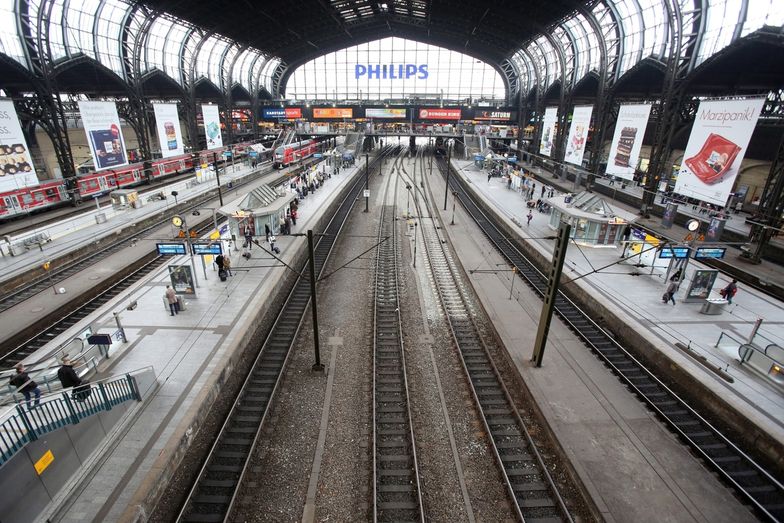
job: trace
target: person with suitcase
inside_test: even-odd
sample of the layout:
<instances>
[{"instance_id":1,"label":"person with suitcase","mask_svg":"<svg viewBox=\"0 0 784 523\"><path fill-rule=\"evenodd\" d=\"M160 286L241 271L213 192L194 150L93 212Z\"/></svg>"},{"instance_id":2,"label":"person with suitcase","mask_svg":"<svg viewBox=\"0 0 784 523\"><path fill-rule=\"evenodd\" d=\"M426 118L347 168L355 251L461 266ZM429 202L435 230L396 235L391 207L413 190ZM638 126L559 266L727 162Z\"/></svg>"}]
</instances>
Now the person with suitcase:
<instances>
[{"instance_id":1,"label":"person with suitcase","mask_svg":"<svg viewBox=\"0 0 784 523\"><path fill-rule=\"evenodd\" d=\"M275 246L276 238L274 234L270 234L268 238L271 252L272 251L276 254L280 254L280 249Z\"/></svg>"},{"instance_id":2,"label":"person with suitcase","mask_svg":"<svg viewBox=\"0 0 784 523\"><path fill-rule=\"evenodd\" d=\"M229 256L228 255L223 258L223 267L228 276L233 276L232 272L231 271L231 261Z\"/></svg>"}]
</instances>

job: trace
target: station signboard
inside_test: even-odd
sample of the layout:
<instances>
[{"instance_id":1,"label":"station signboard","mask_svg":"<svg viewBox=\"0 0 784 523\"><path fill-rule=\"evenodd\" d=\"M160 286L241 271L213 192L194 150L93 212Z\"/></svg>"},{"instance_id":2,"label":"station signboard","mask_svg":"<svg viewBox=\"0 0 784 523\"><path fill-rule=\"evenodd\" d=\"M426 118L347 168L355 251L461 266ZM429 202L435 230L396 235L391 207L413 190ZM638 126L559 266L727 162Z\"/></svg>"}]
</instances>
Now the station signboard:
<instances>
[{"instance_id":1,"label":"station signboard","mask_svg":"<svg viewBox=\"0 0 784 523\"><path fill-rule=\"evenodd\" d=\"M461 109L425 108L421 108L419 111L419 119L444 120L460 120L462 115Z\"/></svg>"},{"instance_id":2,"label":"station signboard","mask_svg":"<svg viewBox=\"0 0 784 523\"><path fill-rule=\"evenodd\" d=\"M365 110L365 118L402 119L406 118L406 108L369 108Z\"/></svg>"},{"instance_id":3,"label":"station signboard","mask_svg":"<svg viewBox=\"0 0 784 523\"><path fill-rule=\"evenodd\" d=\"M186 254L185 244L181 243L158 243L156 244L158 255L182 255Z\"/></svg>"},{"instance_id":4,"label":"station signboard","mask_svg":"<svg viewBox=\"0 0 784 523\"><path fill-rule=\"evenodd\" d=\"M350 108L342 108L329 107L325 108L313 108L313 118L353 118L353 109L349 107Z\"/></svg>"},{"instance_id":5,"label":"station signboard","mask_svg":"<svg viewBox=\"0 0 784 523\"><path fill-rule=\"evenodd\" d=\"M272 108L264 108L262 114L264 119L295 119L302 118L302 109L298 107L288 107L284 108L278 107Z\"/></svg>"},{"instance_id":6,"label":"station signboard","mask_svg":"<svg viewBox=\"0 0 784 523\"><path fill-rule=\"evenodd\" d=\"M222 254L222 246L220 242L216 242L214 243L192 243L192 250L194 255L199 255L203 256L208 255L218 255Z\"/></svg>"}]
</instances>

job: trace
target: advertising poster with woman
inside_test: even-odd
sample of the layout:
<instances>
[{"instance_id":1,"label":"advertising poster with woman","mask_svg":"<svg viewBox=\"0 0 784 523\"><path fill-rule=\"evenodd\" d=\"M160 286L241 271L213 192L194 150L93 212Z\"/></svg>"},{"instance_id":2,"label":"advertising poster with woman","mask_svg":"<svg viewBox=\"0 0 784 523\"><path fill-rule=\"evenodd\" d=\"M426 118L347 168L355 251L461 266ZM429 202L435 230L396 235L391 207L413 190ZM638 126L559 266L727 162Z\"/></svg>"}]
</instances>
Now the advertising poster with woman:
<instances>
[{"instance_id":1,"label":"advertising poster with woman","mask_svg":"<svg viewBox=\"0 0 784 523\"><path fill-rule=\"evenodd\" d=\"M3 99L0 103L0 192L10 191L29 186L34 186L39 184L28 147L25 139L12 101Z\"/></svg>"},{"instance_id":2,"label":"advertising poster with woman","mask_svg":"<svg viewBox=\"0 0 784 523\"><path fill-rule=\"evenodd\" d=\"M215 149L224 147L223 146L218 105L202 105L202 111L204 128L207 144L207 149Z\"/></svg>"},{"instance_id":3,"label":"advertising poster with woman","mask_svg":"<svg viewBox=\"0 0 784 523\"><path fill-rule=\"evenodd\" d=\"M565 161L577 165L582 165L582 163L585 151L592 112L592 106L575 106L573 112L572 120L566 145Z\"/></svg>"},{"instance_id":4,"label":"advertising poster with woman","mask_svg":"<svg viewBox=\"0 0 784 523\"><path fill-rule=\"evenodd\" d=\"M184 149L180 123L176 104L153 104L157 131L162 157L165 158L184 154Z\"/></svg>"},{"instance_id":5,"label":"advertising poster with woman","mask_svg":"<svg viewBox=\"0 0 784 523\"><path fill-rule=\"evenodd\" d=\"M123 166L128 164L127 154L118 113L114 102L84 101L79 101L78 105L90 150L97 171Z\"/></svg>"},{"instance_id":6,"label":"advertising poster with woman","mask_svg":"<svg viewBox=\"0 0 784 523\"><path fill-rule=\"evenodd\" d=\"M557 118L557 107L550 107L546 108L543 120L543 126L539 153L545 156L550 156L555 138L555 131L556 133L555 125Z\"/></svg>"},{"instance_id":7,"label":"advertising poster with woman","mask_svg":"<svg viewBox=\"0 0 784 523\"><path fill-rule=\"evenodd\" d=\"M638 164L643 140L650 114L651 104L642 104L640 105L624 105L620 107L606 167L606 174L633 181L635 170Z\"/></svg>"},{"instance_id":8,"label":"advertising poster with woman","mask_svg":"<svg viewBox=\"0 0 784 523\"><path fill-rule=\"evenodd\" d=\"M726 205L731 192L747 147L757 122L764 102L764 98L753 98L744 100L723 100L701 101L699 105L676 183L675 192L690 197L720 206Z\"/></svg>"}]
</instances>

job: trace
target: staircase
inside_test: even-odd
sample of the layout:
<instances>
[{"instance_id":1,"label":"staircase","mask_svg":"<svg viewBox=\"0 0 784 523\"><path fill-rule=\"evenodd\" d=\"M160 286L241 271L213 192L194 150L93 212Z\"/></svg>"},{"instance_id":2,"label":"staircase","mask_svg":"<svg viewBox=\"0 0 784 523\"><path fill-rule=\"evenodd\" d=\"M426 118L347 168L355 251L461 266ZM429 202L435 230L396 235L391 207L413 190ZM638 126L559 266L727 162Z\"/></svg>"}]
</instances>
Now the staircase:
<instances>
[{"instance_id":1,"label":"staircase","mask_svg":"<svg viewBox=\"0 0 784 523\"><path fill-rule=\"evenodd\" d=\"M27 445L49 433L66 426L78 424L82 420L131 400L141 401L141 395L133 372L120 377L112 377L87 385L85 390L78 392L70 389L57 393L42 396L39 406L30 411L23 402L8 408L0 418L0 466L9 461L13 456Z\"/></svg>"}]
</instances>

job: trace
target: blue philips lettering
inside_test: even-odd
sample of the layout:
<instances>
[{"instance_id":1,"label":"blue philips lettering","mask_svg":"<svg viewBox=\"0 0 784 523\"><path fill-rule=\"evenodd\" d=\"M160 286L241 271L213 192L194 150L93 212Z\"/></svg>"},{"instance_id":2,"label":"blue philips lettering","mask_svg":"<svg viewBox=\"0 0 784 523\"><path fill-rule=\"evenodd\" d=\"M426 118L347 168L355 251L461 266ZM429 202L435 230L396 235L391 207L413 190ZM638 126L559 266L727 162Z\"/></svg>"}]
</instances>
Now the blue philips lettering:
<instances>
[{"instance_id":1,"label":"blue philips lettering","mask_svg":"<svg viewBox=\"0 0 784 523\"><path fill-rule=\"evenodd\" d=\"M385 79L387 78L387 66L385 63L382 67L383 73L382 78Z\"/></svg>"},{"instance_id":2,"label":"blue philips lettering","mask_svg":"<svg viewBox=\"0 0 784 523\"><path fill-rule=\"evenodd\" d=\"M427 79L429 74L428 73L428 68L427 64L422 64L420 65L419 66L419 74L418 79Z\"/></svg>"},{"instance_id":3,"label":"blue philips lettering","mask_svg":"<svg viewBox=\"0 0 784 523\"><path fill-rule=\"evenodd\" d=\"M355 80L364 77L368 79L408 79L413 78L422 80L429 77L428 64L414 64L410 63L402 64L355 64Z\"/></svg>"},{"instance_id":4,"label":"blue philips lettering","mask_svg":"<svg viewBox=\"0 0 784 523\"><path fill-rule=\"evenodd\" d=\"M399 64L398 67L398 79L403 79L404 77L404 73L405 65L403 64Z\"/></svg>"},{"instance_id":5,"label":"blue philips lettering","mask_svg":"<svg viewBox=\"0 0 784 523\"><path fill-rule=\"evenodd\" d=\"M389 67L389 77L390 79L394 79L396 78L394 72L395 72L395 68L394 65L390 64Z\"/></svg>"},{"instance_id":6,"label":"blue philips lettering","mask_svg":"<svg viewBox=\"0 0 784 523\"><path fill-rule=\"evenodd\" d=\"M406 64L406 73L405 75L406 79L407 79L416 74L417 70L417 66L414 64Z\"/></svg>"},{"instance_id":7,"label":"blue philips lettering","mask_svg":"<svg viewBox=\"0 0 784 523\"><path fill-rule=\"evenodd\" d=\"M367 70L367 67L363 65L359 64L358 63L355 67L355 78L358 79L362 76L366 74Z\"/></svg>"},{"instance_id":8,"label":"blue philips lettering","mask_svg":"<svg viewBox=\"0 0 784 523\"><path fill-rule=\"evenodd\" d=\"M374 78L379 79L380 77L380 72L381 66L379 65L368 65L367 70L368 78L370 79Z\"/></svg>"}]
</instances>

